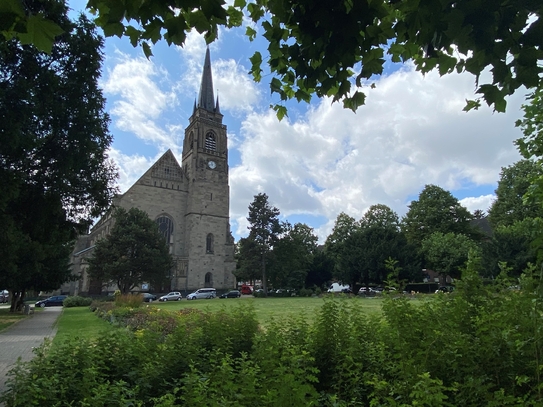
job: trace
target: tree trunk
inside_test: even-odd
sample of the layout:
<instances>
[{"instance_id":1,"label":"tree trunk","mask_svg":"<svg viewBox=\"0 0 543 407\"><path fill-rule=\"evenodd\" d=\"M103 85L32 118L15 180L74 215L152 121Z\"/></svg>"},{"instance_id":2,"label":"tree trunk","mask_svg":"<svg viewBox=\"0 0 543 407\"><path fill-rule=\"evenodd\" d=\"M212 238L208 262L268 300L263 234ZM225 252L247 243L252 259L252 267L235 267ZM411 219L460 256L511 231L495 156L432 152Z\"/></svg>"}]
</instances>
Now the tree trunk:
<instances>
[{"instance_id":1,"label":"tree trunk","mask_svg":"<svg viewBox=\"0 0 543 407\"><path fill-rule=\"evenodd\" d=\"M261 257L262 276L262 283L264 292L264 296L267 297L267 286L266 273L265 256L263 253Z\"/></svg>"},{"instance_id":2,"label":"tree trunk","mask_svg":"<svg viewBox=\"0 0 543 407\"><path fill-rule=\"evenodd\" d=\"M12 294L10 309L10 313L18 312L23 310L24 304L25 290L21 290L23 291L13 291Z\"/></svg>"}]
</instances>

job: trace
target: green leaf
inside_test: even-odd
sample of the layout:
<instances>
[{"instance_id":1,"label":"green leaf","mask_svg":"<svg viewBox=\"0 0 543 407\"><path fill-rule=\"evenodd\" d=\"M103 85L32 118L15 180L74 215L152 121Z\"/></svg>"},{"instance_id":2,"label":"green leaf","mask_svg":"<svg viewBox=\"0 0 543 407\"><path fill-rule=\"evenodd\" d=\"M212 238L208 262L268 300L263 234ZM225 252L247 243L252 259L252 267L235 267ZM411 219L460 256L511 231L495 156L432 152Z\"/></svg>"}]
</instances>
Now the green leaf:
<instances>
[{"instance_id":1,"label":"green leaf","mask_svg":"<svg viewBox=\"0 0 543 407\"><path fill-rule=\"evenodd\" d=\"M2 0L0 3L0 13L8 13L15 14L20 17L24 17L25 13L24 9L20 0Z\"/></svg>"},{"instance_id":2,"label":"green leaf","mask_svg":"<svg viewBox=\"0 0 543 407\"><path fill-rule=\"evenodd\" d=\"M478 109L481 105L480 101L478 100L466 100L466 105L463 109L463 111L468 112L473 109L474 110L478 110Z\"/></svg>"},{"instance_id":3,"label":"green leaf","mask_svg":"<svg viewBox=\"0 0 543 407\"><path fill-rule=\"evenodd\" d=\"M128 36L133 47L136 47L139 41L139 39L141 35L141 31L138 30L131 26L128 26L125 31L125 35Z\"/></svg>"},{"instance_id":4,"label":"green leaf","mask_svg":"<svg viewBox=\"0 0 543 407\"><path fill-rule=\"evenodd\" d=\"M153 54L150 46L147 42L143 42L142 45L144 53L147 59L154 55Z\"/></svg>"},{"instance_id":5,"label":"green leaf","mask_svg":"<svg viewBox=\"0 0 543 407\"><path fill-rule=\"evenodd\" d=\"M348 108L354 112L361 106L364 105L366 96L363 92L356 91L352 97L348 97L343 100L343 104L344 108Z\"/></svg>"},{"instance_id":6,"label":"green leaf","mask_svg":"<svg viewBox=\"0 0 543 407\"><path fill-rule=\"evenodd\" d=\"M65 31L53 22L44 18L42 14L36 14L28 17L27 24L27 32L19 34L18 37L23 44L33 44L38 49L47 53L51 53L52 47L56 36L61 34Z\"/></svg>"},{"instance_id":7,"label":"green leaf","mask_svg":"<svg viewBox=\"0 0 543 407\"><path fill-rule=\"evenodd\" d=\"M229 18L228 23L228 27L238 27L242 25L243 19L243 12L233 7L229 7L227 11Z\"/></svg>"},{"instance_id":8,"label":"green leaf","mask_svg":"<svg viewBox=\"0 0 543 407\"><path fill-rule=\"evenodd\" d=\"M209 29L209 21L205 15L200 9L195 11L187 14L186 19L190 27L194 27L200 34Z\"/></svg>"},{"instance_id":9,"label":"green leaf","mask_svg":"<svg viewBox=\"0 0 543 407\"><path fill-rule=\"evenodd\" d=\"M271 108L275 111L276 111L276 115L280 122L286 115L288 118L287 110L285 106L279 105L270 105Z\"/></svg>"},{"instance_id":10,"label":"green leaf","mask_svg":"<svg viewBox=\"0 0 543 407\"><path fill-rule=\"evenodd\" d=\"M102 27L105 36L107 37L116 36L120 38L123 35L124 31L124 26L123 24L119 22L114 22L116 23L108 23L103 26Z\"/></svg>"},{"instance_id":11,"label":"green leaf","mask_svg":"<svg viewBox=\"0 0 543 407\"><path fill-rule=\"evenodd\" d=\"M248 37L250 41L254 41L255 37L256 39L257 31L252 28L248 26L246 28L246 33L245 33L247 37Z\"/></svg>"},{"instance_id":12,"label":"green leaf","mask_svg":"<svg viewBox=\"0 0 543 407\"><path fill-rule=\"evenodd\" d=\"M252 65L250 72L253 76L253 78L256 82L260 82L261 78L262 69L261 68L262 58L261 53L257 51L248 59L251 61Z\"/></svg>"},{"instance_id":13,"label":"green leaf","mask_svg":"<svg viewBox=\"0 0 543 407\"><path fill-rule=\"evenodd\" d=\"M280 93L281 91L282 84L280 80L276 78L273 78L270 84L271 92L274 93Z\"/></svg>"}]
</instances>

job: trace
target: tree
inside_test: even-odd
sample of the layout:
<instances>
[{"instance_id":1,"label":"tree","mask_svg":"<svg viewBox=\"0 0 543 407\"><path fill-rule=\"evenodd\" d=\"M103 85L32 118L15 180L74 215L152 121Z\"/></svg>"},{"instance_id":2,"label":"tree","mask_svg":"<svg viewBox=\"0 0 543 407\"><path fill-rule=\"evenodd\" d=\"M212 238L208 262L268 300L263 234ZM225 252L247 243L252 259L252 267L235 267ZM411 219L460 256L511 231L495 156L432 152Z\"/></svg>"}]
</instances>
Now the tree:
<instances>
[{"instance_id":1,"label":"tree","mask_svg":"<svg viewBox=\"0 0 543 407\"><path fill-rule=\"evenodd\" d=\"M264 193L260 193L254 196L254 200L249 206L249 215L247 219L250 225L248 227L249 231L249 239L253 240L260 254L262 282L265 296L267 294L266 259L282 231L282 227L278 217L280 213L279 209L270 205L268 201L268 196Z\"/></svg>"},{"instance_id":2,"label":"tree","mask_svg":"<svg viewBox=\"0 0 543 407\"><path fill-rule=\"evenodd\" d=\"M11 312L21 307L27 290L54 290L72 277L68 265L69 254L77 234L86 231L94 219L108 207L116 190L113 185L117 172L106 154L112 140L107 128L109 118L104 112L105 101L98 86L102 56L100 51L103 41L96 33L94 26L83 16L76 22L69 21L64 1L25 1L23 10L29 15L41 15L61 27L65 33L55 38L50 55L15 41L0 39L0 179L0 259L0 286L7 288L12 294Z\"/></svg>"},{"instance_id":3,"label":"tree","mask_svg":"<svg viewBox=\"0 0 543 407\"><path fill-rule=\"evenodd\" d=\"M444 276L448 275L456 279L460 278L462 268L464 268L469 257L470 251L480 253L480 249L474 241L467 236L462 234L449 232L449 233L435 232L422 241L422 251L424 252L427 262L427 266L438 272Z\"/></svg>"},{"instance_id":4,"label":"tree","mask_svg":"<svg viewBox=\"0 0 543 407\"><path fill-rule=\"evenodd\" d=\"M325 242L324 249L327 255L334 263L334 274L338 274L339 258L344 248L345 242L349 236L351 236L359 227L359 225L354 218L342 212L337 217L331 234L327 238Z\"/></svg>"},{"instance_id":5,"label":"tree","mask_svg":"<svg viewBox=\"0 0 543 407\"><path fill-rule=\"evenodd\" d=\"M317 248L318 237L313 233L313 229L305 224L299 223L291 226L287 221L283 226L283 233L274 246L272 259L269 271L270 280L274 287L281 287L299 289L304 288L305 283L309 268L312 263L313 256Z\"/></svg>"},{"instance_id":6,"label":"tree","mask_svg":"<svg viewBox=\"0 0 543 407\"><path fill-rule=\"evenodd\" d=\"M169 272L173 266L173 260L168 245L155 222L149 218L146 212L136 208L132 208L128 211L123 208L117 208L113 215L115 222L110 234L97 242L92 257L88 259L89 266L88 271L90 277L108 285L115 284L122 293L127 293L143 283L149 283L153 286L161 286L167 278Z\"/></svg>"},{"instance_id":7,"label":"tree","mask_svg":"<svg viewBox=\"0 0 543 407\"><path fill-rule=\"evenodd\" d=\"M408 211L402 220L402 227L409 242L418 246L425 239L435 232L448 233L460 233L472 237L478 238L478 233L470 224L472 216L468 210L460 204L457 198L453 197L451 193L435 185L426 185L420 194L419 199L411 202Z\"/></svg>"},{"instance_id":8,"label":"tree","mask_svg":"<svg viewBox=\"0 0 543 407\"><path fill-rule=\"evenodd\" d=\"M253 281L261 278L261 259L260 252L254 240L250 238L241 238L236 245L236 268L235 275L238 281Z\"/></svg>"},{"instance_id":9,"label":"tree","mask_svg":"<svg viewBox=\"0 0 543 407\"><path fill-rule=\"evenodd\" d=\"M524 198L531 186L533 181L539 177L543 176L543 170L540 165L532 160L521 160L510 166L503 168L500 174L500 178L497 189L495 190L496 198L489 211L489 220L494 228L500 225L505 226L511 225L518 221L521 221L527 218L534 218L543 216L543 209L540 204L533 200Z\"/></svg>"},{"instance_id":10,"label":"tree","mask_svg":"<svg viewBox=\"0 0 543 407\"><path fill-rule=\"evenodd\" d=\"M168 43L183 46L187 32L195 29L210 42L217 38L218 26L233 27L242 25L244 11L258 27L247 26L246 34L252 41L259 30L268 42L268 57L257 52L251 57L253 78L259 82L262 77L262 61L266 61L271 73L270 89L283 100L309 101L312 95L333 97L333 101L343 101L343 106L354 110L365 102L365 96L361 89L377 75L382 74L387 59L397 62L413 61L417 70L425 73L437 68L441 75L457 72L470 72L476 77L476 92L485 102L500 112L506 109L505 97L522 87L530 88L539 87L543 55L543 23L540 19L543 7L539 1L512 0L500 2L463 0L451 1L385 0L336 2L301 0L282 2L267 0L237 0L230 6L223 0L204 0L196 2L186 0L131 2L120 2L116 0L89 0L86 7L97 16L96 21L107 36L127 36L134 46L142 45L146 55L151 56L150 44L165 39ZM44 15L24 13L23 0L4 0L0 13L0 31L7 37L15 36L26 43L31 42L45 50L60 29ZM485 83L480 80L484 70L492 73L492 79ZM283 105L275 107L281 117L287 112ZM479 101L470 101L466 108L479 107Z\"/></svg>"},{"instance_id":11,"label":"tree","mask_svg":"<svg viewBox=\"0 0 543 407\"><path fill-rule=\"evenodd\" d=\"M533 264L537 264L537 252L536 247L533 243L533 238L539 233L540 227L540 223L532 218L527 218L509 225L499 225L494 228L492 238L482 244L485 276L490 277L496 277L501 272L500 263L506 263L511 273L511 277L519 277L522 273L528 267L529 263Z\"/></svg>"},{"instance_id":12,"label":"tree","mask_svg":"<svg viewBox=\"0 0 543 407\"><path fill-rule=\"evenodd\" d=\"M409 278L413 272L412 268L419 269L415 250L409 246L405 236L399 227L399 219L396 213L385 205L379 204L371 206L358 223L359 227L347 237L339 255L337 273L354 288L359 283L367 287L372 283L381 284L385 281L389 272L386 266L386 260L392 257L406 266L401 275Z\"/></svg>"},{"instance_id":13,"label":"tree","mask_svg":"<svg viewBox=\"0 0 543 407\"><path fill-rule=\"evenodd\" d=\"M360 226L363 228L377 227L394 229L399 230L399 225L400 223L398 215L389 207L383 204L377 204L371 206L365 213L360 221Z\"/></svg>"},{"instance_id":14,"label":"tree","mask_svg":"<svg viewBox=\"0 0 543 407\"><path fill-rule=\"evenodd\" d=\"M309 267L305 283L306 288L315 286L321 288L331 280L333 276L334 262L324 250L323 246L319 246L316 251L313 257L312 262Z\"/></svg>"}]
</instances>

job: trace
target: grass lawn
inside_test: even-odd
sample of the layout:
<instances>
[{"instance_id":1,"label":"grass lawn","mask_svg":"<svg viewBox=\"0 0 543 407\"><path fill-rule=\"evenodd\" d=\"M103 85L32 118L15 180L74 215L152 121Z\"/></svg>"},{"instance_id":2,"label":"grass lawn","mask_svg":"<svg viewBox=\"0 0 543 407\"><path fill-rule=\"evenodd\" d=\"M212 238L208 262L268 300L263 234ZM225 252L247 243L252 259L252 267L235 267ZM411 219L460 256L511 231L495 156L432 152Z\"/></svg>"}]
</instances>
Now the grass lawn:
<instances>
[{"instance_id":1,"label":"grass lawn","mask_svg":"<svg viewBox=\"0 0 543 407\"><path fill-rule=\"evenodd\" d=\"M320 308L324 304L325 298L290 297L280 298L255 298L251 296L245 296L237 299L228 299L194 300L190 301L185 299L180 301L147 303L143 306L157 307L164 310L175 311L185 308L194 308L211 312L223 309L227 310L245 304L253 304L259 322L264 326L271 319L282 320L292 316L302 315L310 324ZM86 307L76 307L72 308L64 308L63 312L58 321L58 330L52 346L69 338L79 337L91 338L96 337L105 330L117 329L106 321L97 317ZM336 301L348 301L360 308L360 312L371 314L381 314L382 298L367 298L338 296Z\"/></svg>"},{"instance_id":2,"label":"grass lawn","mask_svg":"<svg viewBox=\"0 0 543 407\"><path fill-rule=\"evenodd\" d=\"M29 316L23 314L22 312L12 313L9 312L9 308L3 308L1 309L0 310L0 331L1 331L10 326L16 322Z\"/></svg>"},{"instance_id":3,"label":"grass lawn","mask_svg":"<svg viewBox=\"0 0 543 407\"><path fill-rule=\"evenodd\" d=\"M248 296L244 296L240 298L219 299L219 298L208 300L203 299L197 300L186 300L167 302L154 302L148 305L162 309L175 311L184 308L194 308L203 310L214 311L221 309L228 309L243 304L251 303L255 309L258 321L263 325L272 318L283 319L289 316L293 316L302 314L310 323L326 299L315 297L280 297L258 298ZM337 297L337 301L349 301L360 307L361 312L369 313L381 313L381 309L382 299L376 298L344 297Z\"/></svg>"},{"instance_id":4,"label":"grass lawn","mask_svg":"<svg viewBox=\"0 0 543 407\"><path fill-rule=\"evenodd\" d=\"M73 307L69 308L64 308L62 313L57 321L57 333L53 341L53 345L61 342L69 338L79 337L84 338L90 338L97 337L102 331L115 329L110 323L98 317L86 307Z\"/></svg>"}]
</instances>

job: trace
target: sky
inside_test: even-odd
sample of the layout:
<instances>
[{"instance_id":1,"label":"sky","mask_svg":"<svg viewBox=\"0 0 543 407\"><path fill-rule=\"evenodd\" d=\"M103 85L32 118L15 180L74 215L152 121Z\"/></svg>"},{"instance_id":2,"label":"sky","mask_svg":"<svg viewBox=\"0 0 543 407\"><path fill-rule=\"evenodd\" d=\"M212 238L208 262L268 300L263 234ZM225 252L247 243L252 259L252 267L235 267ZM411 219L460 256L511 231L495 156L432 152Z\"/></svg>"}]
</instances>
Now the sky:
<instances>
[{"instance_id":1,"label":"sky","mask_svg":"<svg viewBox=\"0 0 543 407\"><path fill-rule=\"evenodd\" d=\"M230 219L232 232L236 240L248 235L248 207L257 193L267 193L270 204L280 209L281 219L291 223L302 222L312 227L322 244L330 233L341 211L359 220L371 205L385 204L402 217L427 183L437 185L450 192L472 212L477 209L487 211L493 200L502 167L509 166L522 159L513 142L522 134L513 124L522 114L520 108L526 92L519 91L508 100L507 113L495 113L487 106L467 113L462 111L467 99L475 98L475 78L469 74L452 74L441 77L434 71L424 76L408 64L387 64L384 75L374 78L375 88L364 87L367 93L366 104L355 113L328 99L313 98L311 103L287 103L288 117L279 122L270 106L280 100L269 91L270 75L264 76L261 83L255 83L248 72L251 66L249 58L256 50L266 55L266 42L260 37L252 43L244 36L245 28L219 30L219 39L210 45L211 60L214 86L228 131L230 182ZM153 46L153 57L147 61L140 48L133 48L127 39L109 38L105 40L103 69L100 85L107 100L106 109L111 118L110 131L114 138L110 153L119 168L119 189L123 193L169 148L181 164L183 136L199 89L206 47L203 37L192 31L183 47L168 46L164 41ZM83 10L86 1L74 0L69 3L75 13Z\"/></svg>"}]
</instances>

